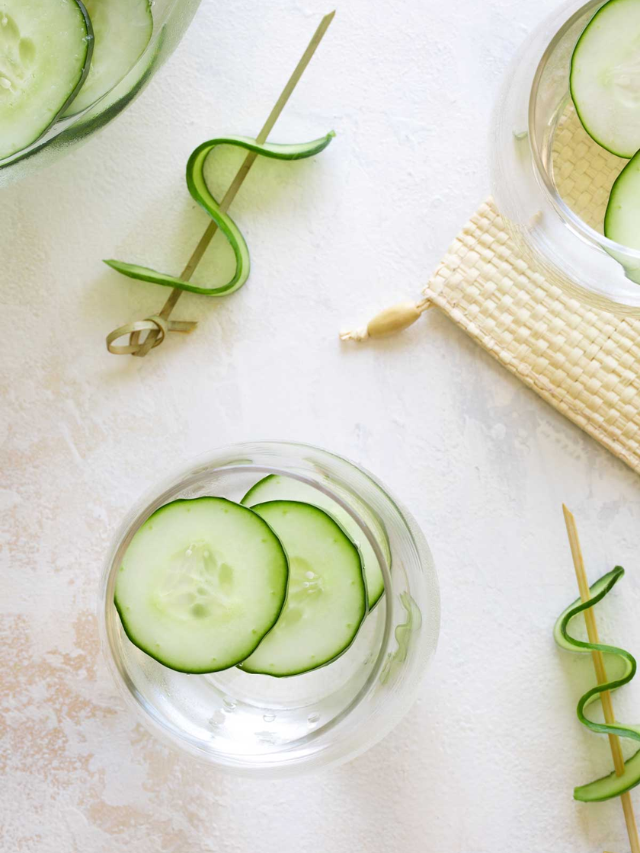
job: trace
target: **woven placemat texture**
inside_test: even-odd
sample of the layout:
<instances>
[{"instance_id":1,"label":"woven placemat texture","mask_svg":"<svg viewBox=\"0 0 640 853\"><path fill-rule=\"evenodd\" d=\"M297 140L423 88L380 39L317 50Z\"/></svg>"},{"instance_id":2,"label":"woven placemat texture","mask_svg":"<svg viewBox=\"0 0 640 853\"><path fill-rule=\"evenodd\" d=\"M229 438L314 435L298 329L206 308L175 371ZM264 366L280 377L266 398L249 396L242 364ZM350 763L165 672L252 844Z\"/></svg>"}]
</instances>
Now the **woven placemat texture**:
<instances>
[{"instance_id":1,"label":"woven placemat texture","mask_svg":"<svg viewBox=\"0 0 640 853\"><path fill-rule=\"evenodd\" d=\"M587 134L580 122L572 102L568 102L554 134L552 149L552 166L554 183L559 194L571 209L596 231L602 233L605 213L612 185L627 162L602 148Z\"/></svg>"},{"instance_id":2,"label":"woven placemat texture","mask_svg":"<svg viewBox=\"0 0 640 853\"><path fill-rule=\"evenodd\" d=\"M573 297L557 284L550 283L534 265L520 257L493 202L489 201L482 205L453 242L424 291L425 295L508 369L543 398L640 474L640 320L618 317L587 305ZM574 175L575 197L586 191L580 174ZM589 175L589 187L594 185Z\"/></svg>"}]
</instances>

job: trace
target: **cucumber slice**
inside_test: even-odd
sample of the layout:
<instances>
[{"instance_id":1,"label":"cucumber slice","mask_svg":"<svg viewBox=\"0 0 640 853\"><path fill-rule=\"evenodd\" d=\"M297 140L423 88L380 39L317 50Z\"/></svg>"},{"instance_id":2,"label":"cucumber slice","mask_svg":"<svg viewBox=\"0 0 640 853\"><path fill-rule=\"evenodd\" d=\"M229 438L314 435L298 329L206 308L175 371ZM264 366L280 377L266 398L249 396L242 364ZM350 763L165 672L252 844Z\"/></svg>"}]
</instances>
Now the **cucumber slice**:
<instances>
[{"instance_id":1,"label":"cucumber slice","mask_svg":"<svg viewBox=\"0 0 640 853\"><path fill-rule=\"evenodd\" d=\"M604 233L606 237L632 249L640 249L640 151L627 164L614 182L610 195L605 215L604 226Z\"/></svg>"},{"instance_id":2,"label":"cucumber slice","mask_svg":"<svg viewBox=\"0 0 640 853\"><path fill-rule=\"evenodd\" d=\"M153 49L147 50L144 56L125 77L100 100L75 120L70 129L75 139L99 130L104 126L138 96L148 83L160 59L165 40L166 29L161 29Z\"/></svg>"},{"instance_id":3,"label":"cucumber slice","mask_svg":"<svg viewBox=\"0 0 640 853\"><path fill-rule=\"evenodd\" d=\"M275 676L291 676L307 672L330 663L346 651L353 641L367 613L366 592L362 564L358 550L339 525L323 510L305 503L289 501L273 501L255 506L252 510L265 520L280 539L289 557L290 577L286 604L276 625L251 656L240 665L244 671Z\"/></svg>"},{"instance_id":4,"label":"cucumber slice","mask_svg":"<svg viewBox=\"0 0 640 853\"><path fill-rule=\"evenodd\" d=\"M632 157L640 147L640 0L609 0L593 17L583 32L575 47L571 62L570 87L576 111L585 130L599 145L615 155L626 158Z\"/></svg>"},{"instance_id":5,"label":"cucumber slice","mask_svg":"<svg viewBox=\"0 0 640 853\"><path fill-rule=\"evenodd\" d=\"M187 673L204 673L218 671L237 665L251 654L277 621L285 602L288 579L288 561L281 544L265 521L249 509L221 498L207 497L190 500L178 500L159 509L136 532L126 552L118 575L114 601L127 636L137 647L169 668Z\"/></svg>"},{"instance_id":6,"label":"cucumber slice","mask_svg":"<svg viewBox=\"0 0 640 853\"><path fill-rule=\"evenodd\" d=\"M153 30L153 20L151 8L148 0L84 0L93 27L95 46L90 71L81 91L67 110L65 115L75 115L98 101L124 78L143 54L151 38Z\"/></svg>"},{"instance_id":7,"label":"cucumber slice","mask_svg":"<svg viewBox=\"0 0 640 853\"><path fill-rule=\"evenodd\" d=\"M44 133L77 94L88 72L93 48L91 25L83 5L74 0L0 0L0 160L15 154L34 142Z\"/></svg>"},{"instance_id":8,"label":"cucumber slice","mask_svg":"<svg viewBox=\"0 0 640 853\"><path fill-rule=\"evenodd\" d=\"M307 503L322 509L330 515L343 529L359 548L364 566L369 608L376 604L384 591L384 581L376 554L357 523L343 508L328 496L307 484L291 478L278 475L269 475L254 486L242 500L243 505L251 507L260 503L276 500L291 500ZM345 500L352 504L354 509L371 529L389 565L391 561L389 544L382 526L364 504L354 499L352 495L344 495ZM333 483L330 488L336 489Z\"/></svg>"}]
</instances>

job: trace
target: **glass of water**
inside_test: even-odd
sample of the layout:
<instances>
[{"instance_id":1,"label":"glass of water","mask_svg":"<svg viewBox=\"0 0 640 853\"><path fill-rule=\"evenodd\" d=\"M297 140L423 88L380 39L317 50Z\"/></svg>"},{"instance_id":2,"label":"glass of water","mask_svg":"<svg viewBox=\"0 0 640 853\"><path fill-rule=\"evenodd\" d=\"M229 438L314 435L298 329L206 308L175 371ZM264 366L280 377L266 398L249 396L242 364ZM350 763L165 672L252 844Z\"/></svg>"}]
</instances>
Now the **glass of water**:
<instances>
[{"instance_id":1,"label":"glass of water","mask_svg":"<svg viewBox=\"0 0 640 853\"><path fill-rule=\"evenodd\" d=\"M547 278L581 301L618 314L640 315L640 253L603 236L604 217L612 185L627 161L605 151L583 130L572 100L569 86L571 57L582 31L606 0L570 0L552 13L525 41L506 76L495 110L490 141L493 196L507 228L525 258L532 259Z\"/></svg>"},{"instance_id":2,"label":"glass of water","mask_svg":"<svg viewBox=\"0 0 640 853\"><path fill-rule=\"evenodd\" d=\"M100 622L103 647L118 685L151 731L194 756L231 772L266 775L293 774L354 758L383 737L411 705L437 643L440 611L437 578L428 545L413 519L376 479L353 463L316 447L287 443L261 442L223 448L188 466L146 494L131 511L118 531L107 558L100 593ZM282 678L246 673L237 668L204 675L189 675L168 669L134 646L125 635L113 602L116 577L125 552L134 534L155 510L174 499L219 496L239 502L251 487L271 473L291 478L316 490L321 506L331 499L357 523L361 545L366 541L374 551L383 573L385 592L367 617L350 649L333 663L305 674Z\"/></svg>"}]
</instances>

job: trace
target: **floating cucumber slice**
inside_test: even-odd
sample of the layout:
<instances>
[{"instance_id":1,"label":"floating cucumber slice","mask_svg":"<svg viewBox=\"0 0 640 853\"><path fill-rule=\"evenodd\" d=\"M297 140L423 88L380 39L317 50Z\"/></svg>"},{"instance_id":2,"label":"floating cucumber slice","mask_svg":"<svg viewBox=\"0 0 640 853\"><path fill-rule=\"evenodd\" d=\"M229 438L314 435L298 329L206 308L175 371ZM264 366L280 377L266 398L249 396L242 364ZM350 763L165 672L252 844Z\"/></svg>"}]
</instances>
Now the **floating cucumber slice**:
<instances>
[{"instance_id":1,"label":"floating cucumber slice","mask_svg":"<svg viewBox=\"0 0 640 853\"><path fill-rule=\"evenodd\" d=\"M106 264L122 274L131 278L199 294L220 297L233 293L245 284L250 274L250 260L248 246L238 227L230 216L221 210L218 202L208 189L204 175L205 162L213 150L220 145L231 145L269 158L281 160L297 160L307 158L319 153L329 145L335 134L331 132L326 136L308 143L298 144L259 144L253 139L232 136L214 139L200 145L191 155L187 164L186 176L188 189L193 198L211 217L228 240L235 254L236 270L232 279L224 285L212 288L196 286L181 278L138 265L114 260L104 260Z\"/></svg>"},{"instance_id":2,"label":"floating cucumber slice","mask_svg":"<svg viewBox=\"0 0 640 853\"><path fill-rule=\"evenodd\" d=\"M253 510L265 520L280 539L289 557L290 578L286 604L277 623L252 655L241 664L243 671L279 676L291 676L310 671L333 661L351 645L367 613L366 593L362 565L358 550L339 525L324 511L308 504L290 501L273 501L255 506Z\"/></svg>"},{"instance_id":3,"label":"floating cucumber slice","mask_svg":"<svg viewBox=\"0 0 640 853\"><path fill-rule=\"evenodd\" d=\"M585 693L578 702L577 713L580 722L595 733L611 734L640 741L640 726L633 726L619 723L609 724L592 721L586 717L584 711L606 691L612 691L630 682L636 673L636 661L630 653L617 647L581 641L570 635L568 629L572 620L601 601L624 575L624 569L617 567L597 581L590 589L591 599L584 603L578 598L559 616L554 629L554 638L559 647L571 652L586 653L599 650L605 655L609 682L594 687ZM640 750L625 762L624 773L620 777L614 773L574 789L574 798L579 801L590 802L606 800L617 796L640 784ZM612 678L613 666L617 670Z\"/></svg>"},{"instance_id":4,"label":"floating cucumber slice","mask_svg":"<svg viewBox=\"0 0 640 853\"><path fill-rule=\"evenodd\" d=\"M140 649L171 669L192 673L214 672L235 666L250 655L277 621L285 601L288 579L288 561L281 544L266 522L252 511L222 498L208 497L190 500L178 500L159 509L136 532L125 554L116 584L115 603L127 636Z\"/></svg>"},{"instance_id":5,"label":"floating cucumber slice","mask_svg":"<svg viewBox=\"0 0 640 853\"><path fill-rule=\"evenodd\" d=\"M142 55L150 41L153 29L153 19L149 0L83 0L90 17L94 33L95 45L89 73L80 92L64 115L73 115L82 111L100 99L123 79Z\"/></svg>"},{"instance_id":6,"label":"floating cucumber slice","mask_svg":"<svg viewBox=\"0 0 640 853\"><path fill-rule=\"evenodd\" d=\"M75 138L95 132L107 124L112 118L120 113L128 104L134 100L147 84L159 60L165 41L166 29L161 29L153 49L147 50L144 56L122 80L94 105L75 120L69 129Z\"/></svg>"},{"instance_id":7,"label":"floating cucumber slice","mask_svg":"<svg viewBox=\"0 0 640 853\"><path fill-rule=\"evenodd\" d=\"M611 191L605 215L604 230L605 236L614 241L630 248L640 250L640 151L629 162L622 171L614 183Z\"/></svg>"},{"instance_id":8,"label":"floating cucumber slice","mask_svg":"<svg viewBox=\"0 0 640 853\"><path fill-rule=\"evenodd\" d=\"M571 61L570 88L576 111L585 130L598 144L615 155L626 158L632 157L640 147L640 0L610 0L598 10L586 27L576 45Z\"/></svg>"},{"instance_id":9,"label":"floating cucumber slice","mask_svg":"<svg viewBox=\"0 0 640 853\"><path fill-rule=\"evenodd\" d=\"M83 5L76 0L0 0L0 160L15 154L34 142L44 133L77 94L88 72L93 48L92 28Z\"/></svg>"},{"instance_id":10,"label":"floating cucumber slice","mask_svg":"<svg viewBox=\"0 0 640 853\"><path fill-rule=\"evenodd\" d=\"M292 478L279 475L269 475L252 487L242 500L243 505L251 507L262 502L277 500L290 500L304 502L318 507L324 510L339 524L360 550L364 566L369 608L375 605L384 591L384 581L378 560L372 547L359 526L349 513L327 495L307 484ZM390 552L388 540L381 524L361 501L350 494L343 496L367 524L373 533L389 565L390 563ZM336 490L335 485L331 483L330 488Z\"/></svg>"}]
</instances>

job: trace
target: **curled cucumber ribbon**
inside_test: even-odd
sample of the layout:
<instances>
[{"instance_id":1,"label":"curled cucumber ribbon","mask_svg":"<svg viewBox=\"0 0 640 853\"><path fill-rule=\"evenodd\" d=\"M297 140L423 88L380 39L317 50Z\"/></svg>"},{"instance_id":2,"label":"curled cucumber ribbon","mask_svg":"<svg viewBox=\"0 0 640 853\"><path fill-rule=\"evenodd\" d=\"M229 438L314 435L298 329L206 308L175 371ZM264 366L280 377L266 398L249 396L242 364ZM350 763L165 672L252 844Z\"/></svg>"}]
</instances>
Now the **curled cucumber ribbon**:
<instances>
[{"instance_id":1,"label":"curled cucumber ribbon","mask_svg":"<svg viewBox=\"0 0 640 853\"><path fill-rule=\"evenodd\" d=\"M554 629L554 639L559 647L568 651L585 654L597 650L603 653L609 679L607 683L593 687L580 698L577 707L577 716L581 723L594 733L611 734L640 742L640 726L636 726L618 723L612 724L597 722L587 718L584 712L605 691L613 691L629 683L634 677L636 670L636 660L630 653L617 647L603 644L594 644L576 639L569 634L569 626L574 618L603 600L624 574L624 568L617 567L590 586L591 599L584 603L578 598L559 616ZM585 802L603 801L620 795L640 784L640 750L625 762L624 773L618 777L615 772L574 789L574 799Z\"/></svg>"},{"instance_id":2,"label":"curled cucumber ribbon","mask_svg":"<svg viewBox=\"0 0 640 853\"><path fill-rule=\"evenodd\" d=\"M247 244L241 232L231 217L220 209L220 205L207 186L204 174L205 162L214 149L222 145L234 146L256 154L278 160L291 161L309 158L323 151L336 135L332 132L322 138L303 144L259 144L252 138L232 136L213 139L202 144L194 150L187 163L186 176L187 186L192 197L210 216L227 239L235 254L236 268L233 278L224 285L210 288L197 286L183 279L142 266L114 260L105 260L106 264L126 276L138 280L209 296L226 296L236 291L246 283L250 273L250 258Z\"/></svg>"}]
</instances>

